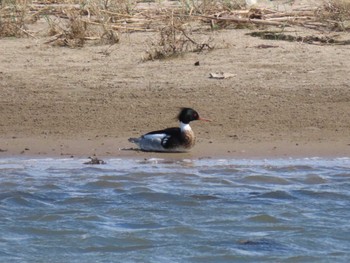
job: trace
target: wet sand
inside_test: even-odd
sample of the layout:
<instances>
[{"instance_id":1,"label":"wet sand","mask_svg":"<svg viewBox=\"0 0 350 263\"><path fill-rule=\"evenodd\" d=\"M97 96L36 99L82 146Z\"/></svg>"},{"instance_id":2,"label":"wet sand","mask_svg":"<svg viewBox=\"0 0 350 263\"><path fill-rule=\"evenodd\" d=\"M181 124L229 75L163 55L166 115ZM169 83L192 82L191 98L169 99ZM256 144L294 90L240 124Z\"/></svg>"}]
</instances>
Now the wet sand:
<instances>
[{"instance_id":1,"label":"wet sand","mask_svg":"<svg viewBox=\"0 0 350 263\"><path fill-rule=\"evenodd\" d=\"M137 150L134 146L127 142L127 138L68 139L38 138L27 138L3 139L0 140L0 156L4 157L17 156L48 157L77 158L84 158L96 156L100 158L155 158L178 159L217 158L286 158L291 157L295 158L314 157L349 157L350 143L343 141L310 141L306 142L302 140L293 142L293 141L244 142L239 141L226 143L220 141L216 142L211 140L200 140L192 150L186 153L164 153L144 152Z\"/></svg>"}]
</instances>

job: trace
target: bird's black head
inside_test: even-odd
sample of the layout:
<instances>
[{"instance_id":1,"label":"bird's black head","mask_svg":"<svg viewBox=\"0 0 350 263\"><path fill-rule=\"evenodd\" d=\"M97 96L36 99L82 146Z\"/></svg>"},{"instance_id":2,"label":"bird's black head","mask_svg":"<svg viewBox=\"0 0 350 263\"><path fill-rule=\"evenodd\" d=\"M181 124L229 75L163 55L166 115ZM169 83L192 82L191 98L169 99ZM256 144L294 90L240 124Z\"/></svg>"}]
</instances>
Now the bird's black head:
<instances>
[{"instance_id":1,"label":"bird's black head","mask_svg":"<svg viewBox=\"0 0 350 263\"><path fill-rule=\"evenodd\" d=\"M194 110L190 108L182 108L178 116L178 120L183 123L186 124L187 124L192 121L196 120L200 120L199 114Z\"/></svg>"}]
</instances>

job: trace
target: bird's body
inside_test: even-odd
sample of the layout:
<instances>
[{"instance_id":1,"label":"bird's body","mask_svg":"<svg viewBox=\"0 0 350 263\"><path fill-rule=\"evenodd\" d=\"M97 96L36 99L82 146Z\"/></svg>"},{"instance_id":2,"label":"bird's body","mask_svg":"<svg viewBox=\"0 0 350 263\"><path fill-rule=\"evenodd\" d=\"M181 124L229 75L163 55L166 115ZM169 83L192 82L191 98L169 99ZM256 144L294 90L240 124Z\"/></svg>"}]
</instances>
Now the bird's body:
<instances>
[{"instance_id":1,"label":"bird's body","mask_svg":"<svg viewBox=\"0 0 350 263\"><path fill-rule=\"evenodd\" d=\"M183 108L180 113L178 117L180 122L180 126L151 132L145 134L138 138L130 138L129 141L138 145L140 149L144 151L167 152L183 152L187 151L195 145L195 136L189 124L190 121L199 120L209 121L199 117L198 113L192 109L188 108Z\"/></svg>"}]
</instances>

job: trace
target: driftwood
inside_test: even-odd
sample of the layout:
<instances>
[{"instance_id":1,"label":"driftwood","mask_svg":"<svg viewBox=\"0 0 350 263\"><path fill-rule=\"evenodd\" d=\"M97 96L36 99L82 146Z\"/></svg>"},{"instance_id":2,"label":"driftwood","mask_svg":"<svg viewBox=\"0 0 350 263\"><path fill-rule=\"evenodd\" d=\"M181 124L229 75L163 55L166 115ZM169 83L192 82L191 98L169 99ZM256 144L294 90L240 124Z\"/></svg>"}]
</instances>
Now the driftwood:
<instances>
[{"instance_id":1,"label":"driftwood","mask_svg":"<svg viewBox=\"0 0 350 263\"><path fill-rule=\"evenodd\" d=\"M165 8L155 5L140 5L134 9L130 13L107 10L88 5L83 7L76 4L58 4L54 1L33 1L29 6L30 15L33 21L35 17L44 16L55 16L64 19L69 19L69 12L77 12L83 17L85 22L92 24L96 23L101 25L107 21L99 18L101 16L109 18L108 22L109 26L115 30L140 31L151 31L158 30L160 25L164 25L170 14L179 17L185 17L188 19L199 19L213 23L213 21L229 24L247 24L273 26L290 26L294 25L317 29L318 28L332 27L337 24L337 21L331 21L326 19L320 20L318 16L320 10L315 7L301 7L288 11L283 12L271 9L263 8L254 8L242 10L234 10L229 12L224 10L220 10L214 14L207 14L199 15L194 13L194 10L190 10L185 14L183 8L173 5ZM4 7L2 16L5 16L7 6Z\"/></svg>"},{"instance_id":2,"label":"driftwood","mask_svg":"<svg viewBox=\"0 0 350 263\"><path fill-rule=\"evenodd\" d=\"M317 22L315 15L316 8L296 10L286 12L282 12L270 9L262 8L263 9L255 8L243 10L234 10L230 12L224 11L220 11L213 15L195 15L191 9L185 16L180 7L162 8L150 8L146 9L141 6L139 9L135 9L132 14L118 12L100 9L98 12L110 18L109 25L116 30L141 31L156 31L158 27L165 22L171 13L175 16L206 20L220 22L242 24L249 24L273 26L303 25L307 27L314 28L318 26L317 24L311 24L308 22ZM86 17L85 21L91 24L97 23L102 24L97 17L96 11L91 7L86 7L82 10L79 5L57 4L37 2L30 6L32 16L45 15L53 15L68 20L67 11L76 11L85 12ZM320 26L324 26L324 22Z\"/></svg>"},{"instance_id":3,"label":"driftwood","mask_svg":"<svg viewBox=\"0 0 350 263\"><path fill-rule=\"evenodd\" d=\"M200 15L202 16L198 16L198 17L212 20L228 22L239 23L248 23L264 25L279 26L284 25L284 23L276 21L265 20L257 19L244 18L236 17L218 17L208 16Z\"/></svg>"},{"instance_id":4,"label":"driftwood","mask_svg":"<svg viewBox=\"0 0 350 263\"><path fill-rule=\"evenodd\" d=\"M230 24L248 24L272 26L284 27L289 26L300 26L312 29L323 29L328 28L332 29L338 26L340 22L322 17L322 9L313 7L308 9L304 8L297 9L290 11L283 12L269 9L265 9L253 8L249 10L242 10L227 12L219 12L213 15L198 15L197 17L202 20L210 22L213 27L213 23L224 23L225 25Z\"/></svg>"}]
</instances>

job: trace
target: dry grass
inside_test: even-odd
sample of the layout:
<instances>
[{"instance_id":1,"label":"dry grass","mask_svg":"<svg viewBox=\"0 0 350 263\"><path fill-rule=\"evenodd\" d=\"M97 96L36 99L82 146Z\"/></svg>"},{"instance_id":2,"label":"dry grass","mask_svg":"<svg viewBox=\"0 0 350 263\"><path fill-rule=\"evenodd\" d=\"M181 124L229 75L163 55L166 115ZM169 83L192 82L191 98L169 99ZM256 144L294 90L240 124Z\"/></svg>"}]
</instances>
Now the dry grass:
<instances>
[{"instance_id":1,"label":"dry grass","mask_svg":"<svg viewBox=\"0 0 350 263\"><path fill-rule=\"evenodd\" d=\"M87 2L89 4L76 4L82 2L73 0L61 1L56 4L59 1L43 0L38 3L14 0L2 0L0 7L0 37L16 37L29 36L34 37L35 33L28 30L27 25L43 18L46 20L48 26L47 35L53 37L45 42L58 46L81 47L88 41L92 41L104 44L116 44L119 40L117 29L113 28L112 15L108 14L109 10L122 11L125 13L131 11L128 6L123 7L124 9L110 9L118 4L114 1L110 1L114 4L110 5L108 0L102 1L94 0Z\"/></svg>"},{"instance_id":2,"label":"dry grass","mask_svg":"<svg viewBox=\"0 0 350 263\"><path fill-rule=\"evenodd\" d=\"M116 41L116 35L112 31L124 32L145 31L151 30L157 31L164 27L167 23L167 19L172 12L175 16L187 16L194 20L199 20L193 15L208 14L213 14L226 10L239 9L244 7L244 0L181 0L178 4L177 2L149 1L142 2L135 0L91 0L87 1L71 0L42 0L38 1L34 0L1 0L0 13L0 36L4 37L9 36L21 36L30 34L26 27L26 22L30 20L36 20L45 17L49 27L48 35L61 35L56 44L59 42L63 45L72 46L83 46L89 38L103 38L105 42L112 41ZM100 25L99 30L96 30L96 25Z\"/></svg>"},{"instance_id":3,"label":"dry grass","mask_svg":"<svg viewBox=\"0 0 350 263\"><path fill-rule=\"evenodd\" d=\"M113 45L119 42L119 38L118 33L111 28L107 23L93 23L86 19L82 16L80 11L74 10L70 10L65 12L68 18L63 21L55 19L47 18L48 23L50 28L48 33L52 38L45 42L57 46L67 46L73 48L77 47L81 47L88 41L93 41L96 43Z\"/></svg>"},{"instance_id":4,"label":"dry grass","mask_svg":"<svg viewBox=\"0 0 350 263\"><path fill-rule=\"evenodd\" d=\"M12 2L7 2L1 3L0 8L0 37L20 37L26 34L26 30L25 32L26 23L25 19L28 11L27 5L23 4L19 5L14 1L10 1Z\"/></svg>"},{"instance_id":5,"label":"dry grass","mask_svg":"<svg viewBox=\"0 0 350 263\"><path fill-rule=\"evenodd\" d=\"M211 39L209 38L202 40L195 38L190 26L184 18L171 16L165 20L169 22L159 30L159 39L156 41L151 43L150 46L146 52L146 56L142 59L145 61L149 60L162 59L173 57L180 55L187 52L201 52L204 50L209 50L213 48L210 43L211 43Z\"/></svg>"},{"instance_id":6,"label":"dry grass","mask_svg":"<svg viewBox=\"0 0 350 263\"><path fill-rule=\"evenodd\" d=\"M88 35L87 24L81 18L81 16L75 11L67 13L68 19L65 25L60 25L60 22L56 23L50 20L50 26L49 35L53 35L53 39L47 42L57 46L81 47L84 45L84 44Z\"/></svg>"},{"instance_id":7,"label":"dry grass","mask_svg":"<svg viewBox=\"0 0 350 263\"><path fill-rule=\"evenodd\" d=\"M195 15L201 14L202 15L204 14L209 15L217 13L222 11L226 11L237 10L246 8L246 4L244 0L180 0L181 4L182 10L184 14Z\"/></svg>"},{"instance_id":8,"label":"dry grass","mask_svg":"<svg viewBox=\"0 0 350 263\"><path fill-rule=\"evenodd\" d=\"M27 25L45 17L48 26L47 35L51 37L45 43L59 46L82 47L87 43L114 44L119 42L119 34L140 31L153 31L159 33L157 39L152 42L147 52L146 60L165 58L178 55L186 52L201 51L205 49L211 49L210 39L199 39L198 34L193 34L191 25L196 22L201 29L218 29L228 26L235 28L245 27L250 28L255 25L272 26L278 27L291 25L304 26L315 29L350 30L350 0L328 0L314 13L315 7L309 12L297 12L289 14L258 8L247 10L244 0L178 0L181 2L167 1L149 1L141 2L137 0L30 0L0 0L0 37L21 37L26 36L35 37L36 32L29 32Z\"/></svg>"},{"instance_id":9,"label":"dry grass","mask_svg":"<svg viewBox=\"0 0 350 263\"><path fill-rule=\"evenodd\" d=\"M348 0L329 0L325 1L322 7L317 10L317 16L320 20L329 25L329 27L333 30L342 31L346 31L350 30L350 1Z\"/></svg>"}]
</instances>

